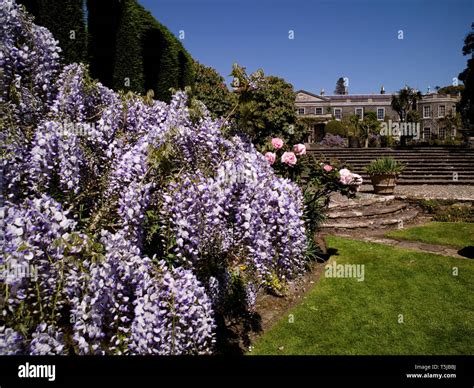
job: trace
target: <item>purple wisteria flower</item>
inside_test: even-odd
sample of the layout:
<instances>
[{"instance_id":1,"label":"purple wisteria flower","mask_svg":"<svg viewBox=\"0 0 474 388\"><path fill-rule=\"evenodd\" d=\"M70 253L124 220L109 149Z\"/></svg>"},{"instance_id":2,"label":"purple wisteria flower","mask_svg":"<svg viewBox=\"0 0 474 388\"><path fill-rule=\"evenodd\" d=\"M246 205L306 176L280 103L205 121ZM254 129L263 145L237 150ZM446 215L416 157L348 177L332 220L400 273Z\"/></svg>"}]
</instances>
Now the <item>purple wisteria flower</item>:
<instances>
[{"instance_id":1,"label":"purple wisteria flower","mask_svg":"<svg viewBox=\"0 0 474 388\"><path fill-rule=\"evenodd\" d=\"M222 131L222 120L212 120L204 108L201 119L191 121L186 92L176 92L169 104L135 95L117 93L92 80L82 64L72 64L59 68L57 43L46 29L34 25L31 18L13 0L2 0L0 4L0 38L5 47L0 54L6 84L14 93L2 95L9 113L2 136L3 141L1 210L5 227L0 264L4 269L0 296L4 326L0 327L0 354L209 354L215 350L217 313L223 312L238 286L244 289L239 295L249 310L254 306L258 290L297 276L304 268L306 243L302 193L297 185L276 175L264 157L245 139L239 137L227 138ZM261 81L257 74L252 80L255 84ZM150 224L149 213L158 220Z\"/></svg>"}]
</instances>

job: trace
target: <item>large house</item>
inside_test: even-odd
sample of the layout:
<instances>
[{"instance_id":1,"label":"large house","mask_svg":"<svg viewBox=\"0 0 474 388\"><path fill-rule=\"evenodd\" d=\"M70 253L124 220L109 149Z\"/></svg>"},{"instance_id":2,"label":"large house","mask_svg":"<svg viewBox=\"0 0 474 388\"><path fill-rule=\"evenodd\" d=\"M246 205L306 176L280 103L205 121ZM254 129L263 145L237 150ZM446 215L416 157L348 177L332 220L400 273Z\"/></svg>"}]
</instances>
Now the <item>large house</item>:
<instances>
[{"instance_id":1,"label":"large house","mask_svg":"<svg viewBox=\"0 0 474 388\"><path fill-rule=\"evenodd\" d=\"M308 143L319 142L325 136L325 125L331 120L341 120L352 115L357 115L362 119L366 112L374 112L380 121L400 122L399 114L391 106L392 94L385 94L383 87L380 94L348 95L325 95L323 91L319 95L303 90L296 91L296 107L298 116L310 126L311 132ZM440 139L453 138L456 134L456 128L447 129L442 119L449 113L455 113L455 106L459 100L459 96L444 95L435 93L429 93L422 96L421 100L416 104L420 117L420 137L425 140L436 138Z\"/></svg>"}]
</instances>

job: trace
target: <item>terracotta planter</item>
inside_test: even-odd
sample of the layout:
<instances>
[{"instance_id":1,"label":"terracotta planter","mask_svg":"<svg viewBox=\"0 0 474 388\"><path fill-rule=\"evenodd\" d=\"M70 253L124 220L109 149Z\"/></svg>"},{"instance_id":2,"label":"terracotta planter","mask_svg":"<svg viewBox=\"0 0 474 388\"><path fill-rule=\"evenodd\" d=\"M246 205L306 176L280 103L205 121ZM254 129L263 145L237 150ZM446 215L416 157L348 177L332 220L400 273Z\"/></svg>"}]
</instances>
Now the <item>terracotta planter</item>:
<instances>
[{"instance_id":1,"label":"terracotta planter","mask_svg":"<svg viewBox=\"0 0 474 388\"><path fill-rule=\"evenodd\" d=\"M383 174L379 175L375 175L371 176L372 185L373 185L375 194L379 194L388 195L393 194L396 184L397 175L393 174Z\"/></svg>"}]
</instances>

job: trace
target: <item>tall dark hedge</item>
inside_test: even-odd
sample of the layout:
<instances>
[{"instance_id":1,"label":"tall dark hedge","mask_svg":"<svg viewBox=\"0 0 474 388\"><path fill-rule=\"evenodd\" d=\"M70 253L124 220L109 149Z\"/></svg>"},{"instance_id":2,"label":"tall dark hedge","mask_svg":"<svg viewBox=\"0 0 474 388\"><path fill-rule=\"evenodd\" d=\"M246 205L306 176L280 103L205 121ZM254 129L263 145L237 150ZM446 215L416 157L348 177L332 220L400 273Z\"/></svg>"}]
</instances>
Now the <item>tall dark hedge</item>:
<instances>
[{"instance_id":1,"label":"tall dark hedge","mask_svg":"<svg viewBox=\"0 0 474 388\"><path fill-rule=\"evenodd\" d=\"M144 93L151 89L157 99L167 101L171 98L170 88L181 89L188 85L192 85L194 77L193 60L176 37L165 27L158 22L153 16L134 0L88 0L89 16L89 32L90 36L89 47L92 74L106 85L118 90L130 90L140 93Z\"/></svg>"},{"instance_id":2,"label":"tall dark hedge","mask_svg":"<svg viewBox=\"0 0 474 388\"><path fill-rule=\"evenodd\" d=\"M157 21L153 16L134 0L20 0L36 18L36 23L47 27L60 42L66 62L89 62L91 74L105 85L118 90L132 91L144 93L152 89L156 98L168 102L171 96L170 88L179 89L194 83L194 62L181 43L168 29ZM84 1L87 5L87 39L84 18ZM76 30L76 40L69 40L70 30Z\"/></svg>"},{"instance_id":3,"label":"tall dark hedge","mask_svg":"<svg viewBox=\"0 0 474 388\"><path fill-rule=\"evenodd\" d=\"M135 0L121 0L121 10L118 28L116 35L116 50L115 55L112 87L117 90L131 90L143 94L145 90L144 59L142 55L142 38L145 28L143 14L143 10L138 5Z\"/></svg>"},{"instance_id":4,"label":"tall dark hedge","mask_svg":"<svg viewBox=\"0 0 474 388\"><path fill-rule=\"evenodd\" d=\"M86 27L84 13L84 0L18 0L19 3L24 5L28 11L35 16L35 23L43 26L49 29L53 35L59 42L59 44L62 49L62 57L65 63L82 62L86 61L87 46Z\"/></svg>"},{"instance_id":5,"label":"tall dark hedge","mask_svg":"<svg viewBox=\"0 0 474 388\"><path fill-rule=\"evenodd\" d=\"M120 0L87 0L88 20L88 58L90 66L91 75L95 78L99 79L103 84L109 87L113 86L114 63L116 55L116 49L117 33L119 25L121 12L121 4Z\"/></svg>"},{"instance_id":6,"label":"tall dark hedge","mask_svg":"<svg viewBox=\"0 0 474 388\"><path fill-rule=\"evenodd\" d=\"M144 28L142 39L145 80L145 90L153 89L155 97L168 102L171 96L170 88L177 89L184 89L185 86L191 86L194 81L194 62L192 58L184 48L179 40L164 26L157 21L150 13L138 5L141 10L141 20L148 21L143 24Z\"/></svg>"},{"instance_id":7,"label":"tall dark hedge","mask_svg":"<svg viewBox=\"0 0 474 388\"><path fill-rule=\"evenodd\" d=\"M459 79L465 84L461 94L461 99L458 105L458 109L461 114L463 123L466 129L474 129L474 22L471 25L471 30L464 39L463 55L468 56L467 67L463 72L459 74Z\"/></svg>"}]
</instances>

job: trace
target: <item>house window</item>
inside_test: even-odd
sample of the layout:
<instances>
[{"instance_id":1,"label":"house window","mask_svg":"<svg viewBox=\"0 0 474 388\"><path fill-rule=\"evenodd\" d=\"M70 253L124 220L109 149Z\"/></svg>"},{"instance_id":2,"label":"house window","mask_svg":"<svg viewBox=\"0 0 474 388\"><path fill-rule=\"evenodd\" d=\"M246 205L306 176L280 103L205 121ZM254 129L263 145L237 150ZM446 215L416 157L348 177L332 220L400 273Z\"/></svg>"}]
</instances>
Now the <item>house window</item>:
<instances>
[{"instance_id":1,"label":"house window","mask_svg":"<svg viewBox=\"0 0 474 388\"><path fill-rule=\"evenodd\" d=\"M315 114L318 115L322 115L323 113L323 108L321 107L316 107L315 110Z\"/></svg>"},{"instance_id":2,"label":"house window","mask_svg":"<svg viewBox=\"0 0 474 388\"><path fill-rule=\"evenodd\" d=\"M377 119L380 120L384 120L385 116L385 108L377 108Z\"/></svg>"},{"instance_id":3,"label":"house window","mask_svg":"<svg viewBox=\"0 0 474 388\"><path fill-rule=\"evenodd\" d=\"M304 115L305 113L305 108L298 108L297 110L297 114L300 115Z\"/></svg>"},{"instance_id":4,"label":"house window","mask_svg":"<svg viewBox=\"0 0 474 388\"><path fill-rule=\"evenodd\" d=\"M445 105L439 105L438 108L438 117L444 117L445 115Z\"/></svg>"},{"instance_id":5,"label":"house window","mask_svg":"<svg viewBox=\"0 0 474 388\"><path fill-rule=\"evenodd\" d=\"M358 116L359 120L362 120L363 118L363 108L355 108L355 115Z\"/></svg>"},{"instance_id":6,"label":"house window","mask_svg":"<svg viewBox=\"0 0 474 388\"><path fill-rule=\"evenodd\" d=\"M430 118L431 116L431 106L427 105L429 106L424 106L423 109L423 118Z\"/></svg>"},{"instance_id":7,"label":"house window","mask_svg":"<svg viewBox=\"0 0 474 388\"><path fill-rule=\"evenodd\" d=\"M342 109L340 108L334 108L334 116L336 120L341 120L342 118Z\"/></svg>"},{"instance_id":8,"label":"house window","mask_svg":"<svg viewBox=\"0 0 474 388\"><path fill-rule=\"evenodd\" d=\"M427 128L424 128L423 133L423 137L424 139L428 139L429 140L431 136L431 129L429 127L425 127Z\"/></svg>"},{"instance_id":9,"label":"house window","mask_svg":"<svg viewBox=\"0 0 474 388\"><path fill-rule=\"evenodd\" d=\"M445 139L446 137L446 128L440 128L439 131L439 139Z\"/></svg>"}]
</instances>

